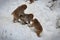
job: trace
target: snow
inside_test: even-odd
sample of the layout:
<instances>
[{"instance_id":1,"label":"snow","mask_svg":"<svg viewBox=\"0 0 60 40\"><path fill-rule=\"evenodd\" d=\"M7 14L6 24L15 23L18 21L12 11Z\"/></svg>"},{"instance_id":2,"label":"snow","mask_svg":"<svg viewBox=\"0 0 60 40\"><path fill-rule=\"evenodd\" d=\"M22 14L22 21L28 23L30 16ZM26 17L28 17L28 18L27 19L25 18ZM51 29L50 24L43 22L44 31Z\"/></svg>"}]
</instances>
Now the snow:
<instances>
[{"instance_id":1,"label":"snow","mask_svg":"<svg viewBox=\"0 0 60 40\"><path fill-rule=\"evenodd\" d=\"M60 16L59 12L60 14L59 10L59 6L57 4L56 10L52 10L52 11L46 6L46 2L50 1L48 0L44 1L46 0L41 0L40 2L40 0L33 2L35 3L29 4L29 2L25 2L24 0L8 0L4 1L6 0L1 0L0 3L0 40L60 40L60 29L56 29L56 24L58 17L59 14ZM23 24L16 22L18 23L13 23L12 19L13 21L11 13L14 11L12 10L14 10L19 6L23 4L25 4L29 7L25 10L25 13L30 14L28 13L33 13L35 18L37 18L41 24L43 28L43 32L41 33L41 37L37 37L35 33L32 31L30 29L27 25L21 25Z\"/></svg>"}]
</instances>

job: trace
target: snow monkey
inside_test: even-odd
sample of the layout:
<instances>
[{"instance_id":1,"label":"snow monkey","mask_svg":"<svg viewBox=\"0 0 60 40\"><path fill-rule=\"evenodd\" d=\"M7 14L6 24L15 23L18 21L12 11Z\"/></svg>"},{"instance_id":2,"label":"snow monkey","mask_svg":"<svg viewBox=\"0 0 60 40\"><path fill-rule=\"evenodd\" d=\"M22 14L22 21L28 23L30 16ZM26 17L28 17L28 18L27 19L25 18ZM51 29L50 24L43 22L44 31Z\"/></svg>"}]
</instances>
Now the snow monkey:
<instances>
[{"instance_id":1,"label":"snow monkey","mask_svg":"<svg viewBox=\"0 0 60 40\"><path fill-rule=\"evenodd\" d=\"M30 4L34 2L34 1L38 1L36 0L25 0L27 1L25 2L30 1Z\"/></svg>"},{"instance_id":2,"label":"snow monkey","mask_svg":"<svg viewBox=\"0 0 60 40\"><path fill-rule=\"evenodd\" d=\"M20 15L25 15L24 11L26 10L27 6L26 4L22 4L22 5L18 7L12 12L13 17L13 21L15 24L16 21L19 22L18 18L19 19L20 19Z\"/></svg>"},{"instance_id":3,"label":"snow monkey","mask_svg":"<svg viewBox=\"0 0 60 40\"><path fill-rule=\"evenodd\" d=\"M30 24L31 25L27 25L31 28L33 28L34 32L36 33L39 38L40 36L40 35L43 30L42 26L36 18L32 20Z\"/></svg>"},{"instance_id":4,"label":"snow monkey","mask_svg":"<svg viewBox=\"0 0 60 40\"><path fill-rule=\"evenodd\" d=\"M30 14L21 15L20 18L22 21L22 22L26 22L27 24L30 23L31 19L32 20L34 16L31 12Z\"/></svg>"}]
</instances>

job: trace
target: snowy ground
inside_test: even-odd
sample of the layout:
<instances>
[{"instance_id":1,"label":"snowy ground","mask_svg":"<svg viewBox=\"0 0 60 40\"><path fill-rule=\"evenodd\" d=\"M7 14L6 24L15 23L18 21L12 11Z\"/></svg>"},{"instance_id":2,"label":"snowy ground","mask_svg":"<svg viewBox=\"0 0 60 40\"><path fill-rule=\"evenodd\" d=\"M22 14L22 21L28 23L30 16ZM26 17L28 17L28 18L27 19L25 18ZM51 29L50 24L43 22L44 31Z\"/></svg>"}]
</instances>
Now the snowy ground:
<instances>
[{"instance_id":1,"label":"snowy ground","mask_svg":"<svg viewBox=\"0 0 60 40\"><path fill-rule=\"evenodd\" d=\"M0 3L0 40L60 40L60 29L56 29L56 25L57 17L58 16L60 12L59 13L59 8L58 6L57 10L55 10L51 11L47 6L46 8L46 3L43 2L45 1L40 1L40 0L33 2L35 3L29 4L29 2L24 2L24 0L1 0ZM23 25L19 23L13 23L12 21L12 17L11 13L12 13L14 9L23 4L26 4L28 7L25 12L26 13L33 13L35 17L36 18L37 18L42 25L43 29L42 36L41 37L37 37L35 33L31 31L27 25ZM46 0L46 2L47 2L47 1Z\"/></svg>"}]
</instances>

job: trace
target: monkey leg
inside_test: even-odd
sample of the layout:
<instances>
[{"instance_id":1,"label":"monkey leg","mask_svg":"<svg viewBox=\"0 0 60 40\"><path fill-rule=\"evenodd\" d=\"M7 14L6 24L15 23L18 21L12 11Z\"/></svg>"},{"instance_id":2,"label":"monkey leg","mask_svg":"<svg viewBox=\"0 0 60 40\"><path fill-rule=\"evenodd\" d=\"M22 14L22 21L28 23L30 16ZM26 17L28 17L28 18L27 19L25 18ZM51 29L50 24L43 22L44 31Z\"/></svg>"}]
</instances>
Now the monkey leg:
<instances>
[{"instance_id":1,"label":"monkey leg","mask_svg":"<svg viewBox=\"0 0 60 40\"><path fill-rule=\"evenodd\" d=\"M38 37L40 37L40 31L38 30L36 31L35 31Z\"/></svg>"},{"instance_id":2,"label":"monkey leg","mask_svg":"<svg viewBox=\"0 0 60 40\"><path fill-rule=\"evenodd\" d=\"M16 23L16 19L14 18L13 17L13 22Z\"/></svg>"},{"instance_id":3,"label":"monkey leg","mask_svg":"<svg viewBox=\"0 0 60 40\"><path fill-rule=\"evenodd\" d=\"M14 23L19 22L18 18L19 19L18 17L14 17L13 20Z\"/></svg>"}]
</instances>

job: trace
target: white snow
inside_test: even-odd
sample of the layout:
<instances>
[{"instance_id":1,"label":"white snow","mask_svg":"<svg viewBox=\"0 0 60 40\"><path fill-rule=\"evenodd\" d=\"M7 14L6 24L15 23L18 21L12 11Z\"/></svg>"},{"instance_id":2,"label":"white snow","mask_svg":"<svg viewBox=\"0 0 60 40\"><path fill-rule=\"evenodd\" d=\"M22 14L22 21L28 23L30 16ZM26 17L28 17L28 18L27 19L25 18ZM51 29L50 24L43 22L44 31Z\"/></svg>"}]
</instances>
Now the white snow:
<instances>
[{"instance_id":1,"label":"white snow","mask_svg":"<svg viewBox=\"0 0 60 40\"><path fill-rule=\"evenodd\" d=\"M1 0L0 3L0 40L60 40L60 29L56 29L56 24L58 17L59 14L60 16L59 12L60 13L59 9L60 9L58 5L56 7L56 11L55 9L51 11L46 5L46 2L50 1L48 0L44 1L46 0L40 0L33 2L35 3L29 4L29 2L25 2L24 0ZM27 25L21 25L23 24L16 22L18 23L13 23L12 19L13 21L12 17L13 18L11 14L13 11L14 10L19 6L23 4L26 4L28 6L26 10L25 9L25 13L30 14L28 13L33 13L35 18L37 18L41 24L43 28L43 33L42 31L41 37L37 37L35 33L32 31L30 29Z\"/></svg>"}]
</instances>

